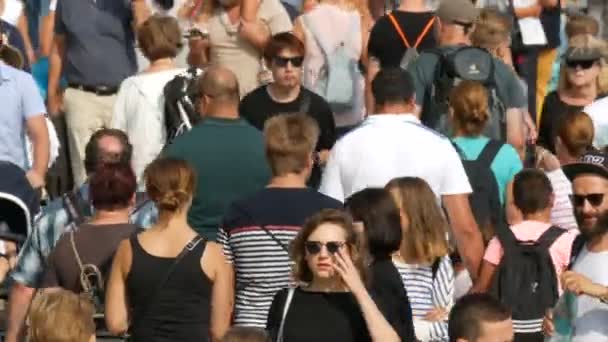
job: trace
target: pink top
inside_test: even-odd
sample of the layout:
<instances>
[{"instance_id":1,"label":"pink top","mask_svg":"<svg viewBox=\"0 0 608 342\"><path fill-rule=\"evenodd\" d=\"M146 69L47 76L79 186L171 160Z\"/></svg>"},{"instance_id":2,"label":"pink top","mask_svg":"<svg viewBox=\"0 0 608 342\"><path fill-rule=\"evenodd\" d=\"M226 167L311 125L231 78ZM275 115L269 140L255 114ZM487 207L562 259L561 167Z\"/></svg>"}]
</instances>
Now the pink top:
<instances>
[{"instance_id":1,"label":"pink top","mask_svg":"<svg viewBox=\"0 0 608 342\"><path fill-rule=\"evenodd\" d=\"M567 232L560 236L549 249L549 252L553 261L558 279L562 272L565 271L569 263L571 248L573 241L578 234L578 230L574 229ZM517 239L521 241L535 241L547 230L551 227L551 224L537 221L524 221L511 227L511 229ZM503 249L500 242L496 236L489 242L483 259L494 265L499 265L503 255Z\"/></svg>"}]
</instances>

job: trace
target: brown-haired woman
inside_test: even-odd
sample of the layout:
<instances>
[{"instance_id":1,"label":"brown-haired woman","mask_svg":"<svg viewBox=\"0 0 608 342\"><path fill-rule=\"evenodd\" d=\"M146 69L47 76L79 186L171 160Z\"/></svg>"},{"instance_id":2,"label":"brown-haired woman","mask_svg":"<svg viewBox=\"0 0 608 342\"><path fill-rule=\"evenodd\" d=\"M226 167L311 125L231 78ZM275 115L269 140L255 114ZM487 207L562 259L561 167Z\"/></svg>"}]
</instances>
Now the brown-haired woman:
<instances>
[{"instance_id":1,"label":"brown-haired woman","mask_svg":"<svg viewBox=\"0 0 608 342\"><path fill-rule=\"evenodd\" d=\"M219 245L202 239L187 223L187 213L190 208L195 181L194 171L185 161L163 157L153 162L146 168L145 179L147 193L159 209L159 221L147 231L122 242L115 257L106 297L106 323L111 333L120 334L129 331L134 341L156 342L175 341L207 341L220 339L229 328L233 296L232 278Z\"/></svg>"},{"instance_id":2,"label":"brown-haired woman","mask_svg":"<svg viewBox=\"0 0 608 342\"><path fill-rule=\"evenodd\" d=\"M312 217L307 221L293 242L291 253L294 260L294 278L301 285L294 289L283 289L276 294L268 314L267 328L275 340L295 342L306 341L362 341L391 342L401 340L379 310L368 293L363 282L365 268L357 241L357 237L351 217L341 210L325 209Z\"/></svg>"},{"instance_id":3,"label":"brown-haired woman","mask_svg":"<svg viewBox=\"0 0 608 342\"><path fill-rule=\"evenodd\" d=\"M499 194L498 203L491 206L497 211L507 203L508 188L515 175L524 167L517 152L511 145L492 140L482 134L489 118L488 101L487 91L481 83L473 81L464 81L455 87L450 95L450 115L454 129L453 142L458 148L462 158L466 160L475 160L486 159L497 183ZM483 223L477 222L486 226L494 222L487 222Z\"/></svg>"},{"instance_id":4,"label":"brown-haired woman","mask_svg":"<svg viewBox=\"0 0 608 342\"><path fill-rule=\"evenodd\" d=\"M447 320L449 311L453 304L454 292L454 271L449 254L449 250L447 238L447 223L437 202L435 194L424 180L416 177L404 177L391 180L386 187L393 196L400 209L403 237L400 249L393 257L393 261L400 274L411 302L415 330L417 339L423 341L447 340L448 330Z\"/></svg>"}]
</instances>

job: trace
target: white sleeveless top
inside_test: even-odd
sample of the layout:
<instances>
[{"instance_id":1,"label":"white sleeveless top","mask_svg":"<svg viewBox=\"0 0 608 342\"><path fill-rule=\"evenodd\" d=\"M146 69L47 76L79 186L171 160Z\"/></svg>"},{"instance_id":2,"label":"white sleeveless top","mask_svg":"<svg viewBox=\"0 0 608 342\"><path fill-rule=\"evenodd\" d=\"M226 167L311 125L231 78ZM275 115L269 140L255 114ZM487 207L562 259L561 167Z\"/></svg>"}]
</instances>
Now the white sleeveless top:
<instances>
[{"instance_id":1,"label":"white sleeveless top","mask_svg":"<svg viewBox=\"0 0 608 342\"><path fill-rule=\"evenodd\" d=\"M306 14L302 15L302 25L305 36L306 53L303 66L303 83L305 87L314 91L321 69L325 63L325 57L316 39L320 39L328 46L336 46L348 36L347 40L352 46L353 58L358 60L362 53L361 30L361 18L358 12L354 10L349 11L330 4L320 4ZM334 113L335 122L337 127L356 125L363 120L365 111L364 98L364 79L361 74L356 81L354 107L350 112ZM319 37L313 37L309 25L314 25L314 32L324 33Z\"/></svg>"}]
</instances>

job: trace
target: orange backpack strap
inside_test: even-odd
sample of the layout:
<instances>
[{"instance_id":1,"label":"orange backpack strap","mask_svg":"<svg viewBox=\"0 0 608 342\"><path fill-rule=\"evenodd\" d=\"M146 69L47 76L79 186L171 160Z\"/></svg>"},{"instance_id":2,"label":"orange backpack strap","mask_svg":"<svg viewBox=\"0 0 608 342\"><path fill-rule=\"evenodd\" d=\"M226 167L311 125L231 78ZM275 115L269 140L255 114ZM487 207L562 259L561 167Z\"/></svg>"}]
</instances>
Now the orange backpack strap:
<instances>
[{"instance_id":1,"label":"orange backpack strap","mask_svg":"<svg viewBox=\"0 0 608 342\"><path fill-rule=\"evenodd\" d=\"M388 16L394 27L401 38L404 44L408 49L412 47L411 46L408 41L398 23L392 13L389 13Z\"/></svg>"},{"instance_id":2,"label":"orange backpack strap","mask_svg":"<svg viewBox=\"0 0 608 342\"><path fill-rule=\"evenodd\" d=\"M418 47L422 41L428 34L436 20L436 17L434 17L429 20L429 21L421 33L418 37L415 43L414 48L418 48Z\"/></svg>"}]
</instances>

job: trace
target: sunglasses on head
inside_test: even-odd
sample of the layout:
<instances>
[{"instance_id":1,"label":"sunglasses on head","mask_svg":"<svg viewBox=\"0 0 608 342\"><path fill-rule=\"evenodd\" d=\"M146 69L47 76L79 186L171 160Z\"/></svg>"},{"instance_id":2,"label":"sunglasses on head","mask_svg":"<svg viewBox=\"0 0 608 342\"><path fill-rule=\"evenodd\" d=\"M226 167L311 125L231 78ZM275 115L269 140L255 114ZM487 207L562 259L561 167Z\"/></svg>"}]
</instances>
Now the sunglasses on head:
<instances>
[{"instance_id":1,"label":"sunglasses on head","mask_svg":"<svg viewBox=\"0 0 608 342\"><path fill-rule=\"evenodd\" d=\"M568 68L572 68L575 69L578 67L580 67L582 69L590 69L594 65L596 61L594 60L590 60L588 61L567 61L566 64Z\"/></svg>"},{"instance_id":2,"label":"sunglasses on head","mask_svg":"<svg viewBox=\"0 0 608 342\"><path fill-rule=\"evenodd\" d=\"M318 241L305 241L305 248L308 254L313 255L320 253L324 245L330 255L336 254L345 244L345 242L335 241L331 241L323 243Z\"/></svg>"},{"instance_id":3,"label":"sunglasses on head","mask_svg":"<svg viewBox=\"0 0 608 342\"><path fill-rule=\"evenodd\" d=\"M285 57L277 56L273 58L274 63L278 66L281 67L286 67L289 62L292 66L298 68L302 66L304 58L300 56L298 57L289 57L291 58Z\"/></svg>"},{"instance_id":4,"label":"sunglasses on head","mask_svg":"<svg viewBox=\"0 0 608 342\"><path fill-rule=\"evenodd\" d=\"M594 193L596 194L578 195L574 194L569 196L572 202L572 204L576 207L580 207L584 206L585 201L588 201L591 206L596 207L600 206L603 203L604 195L603 193Z\"/></svg>"}]
</instances>

